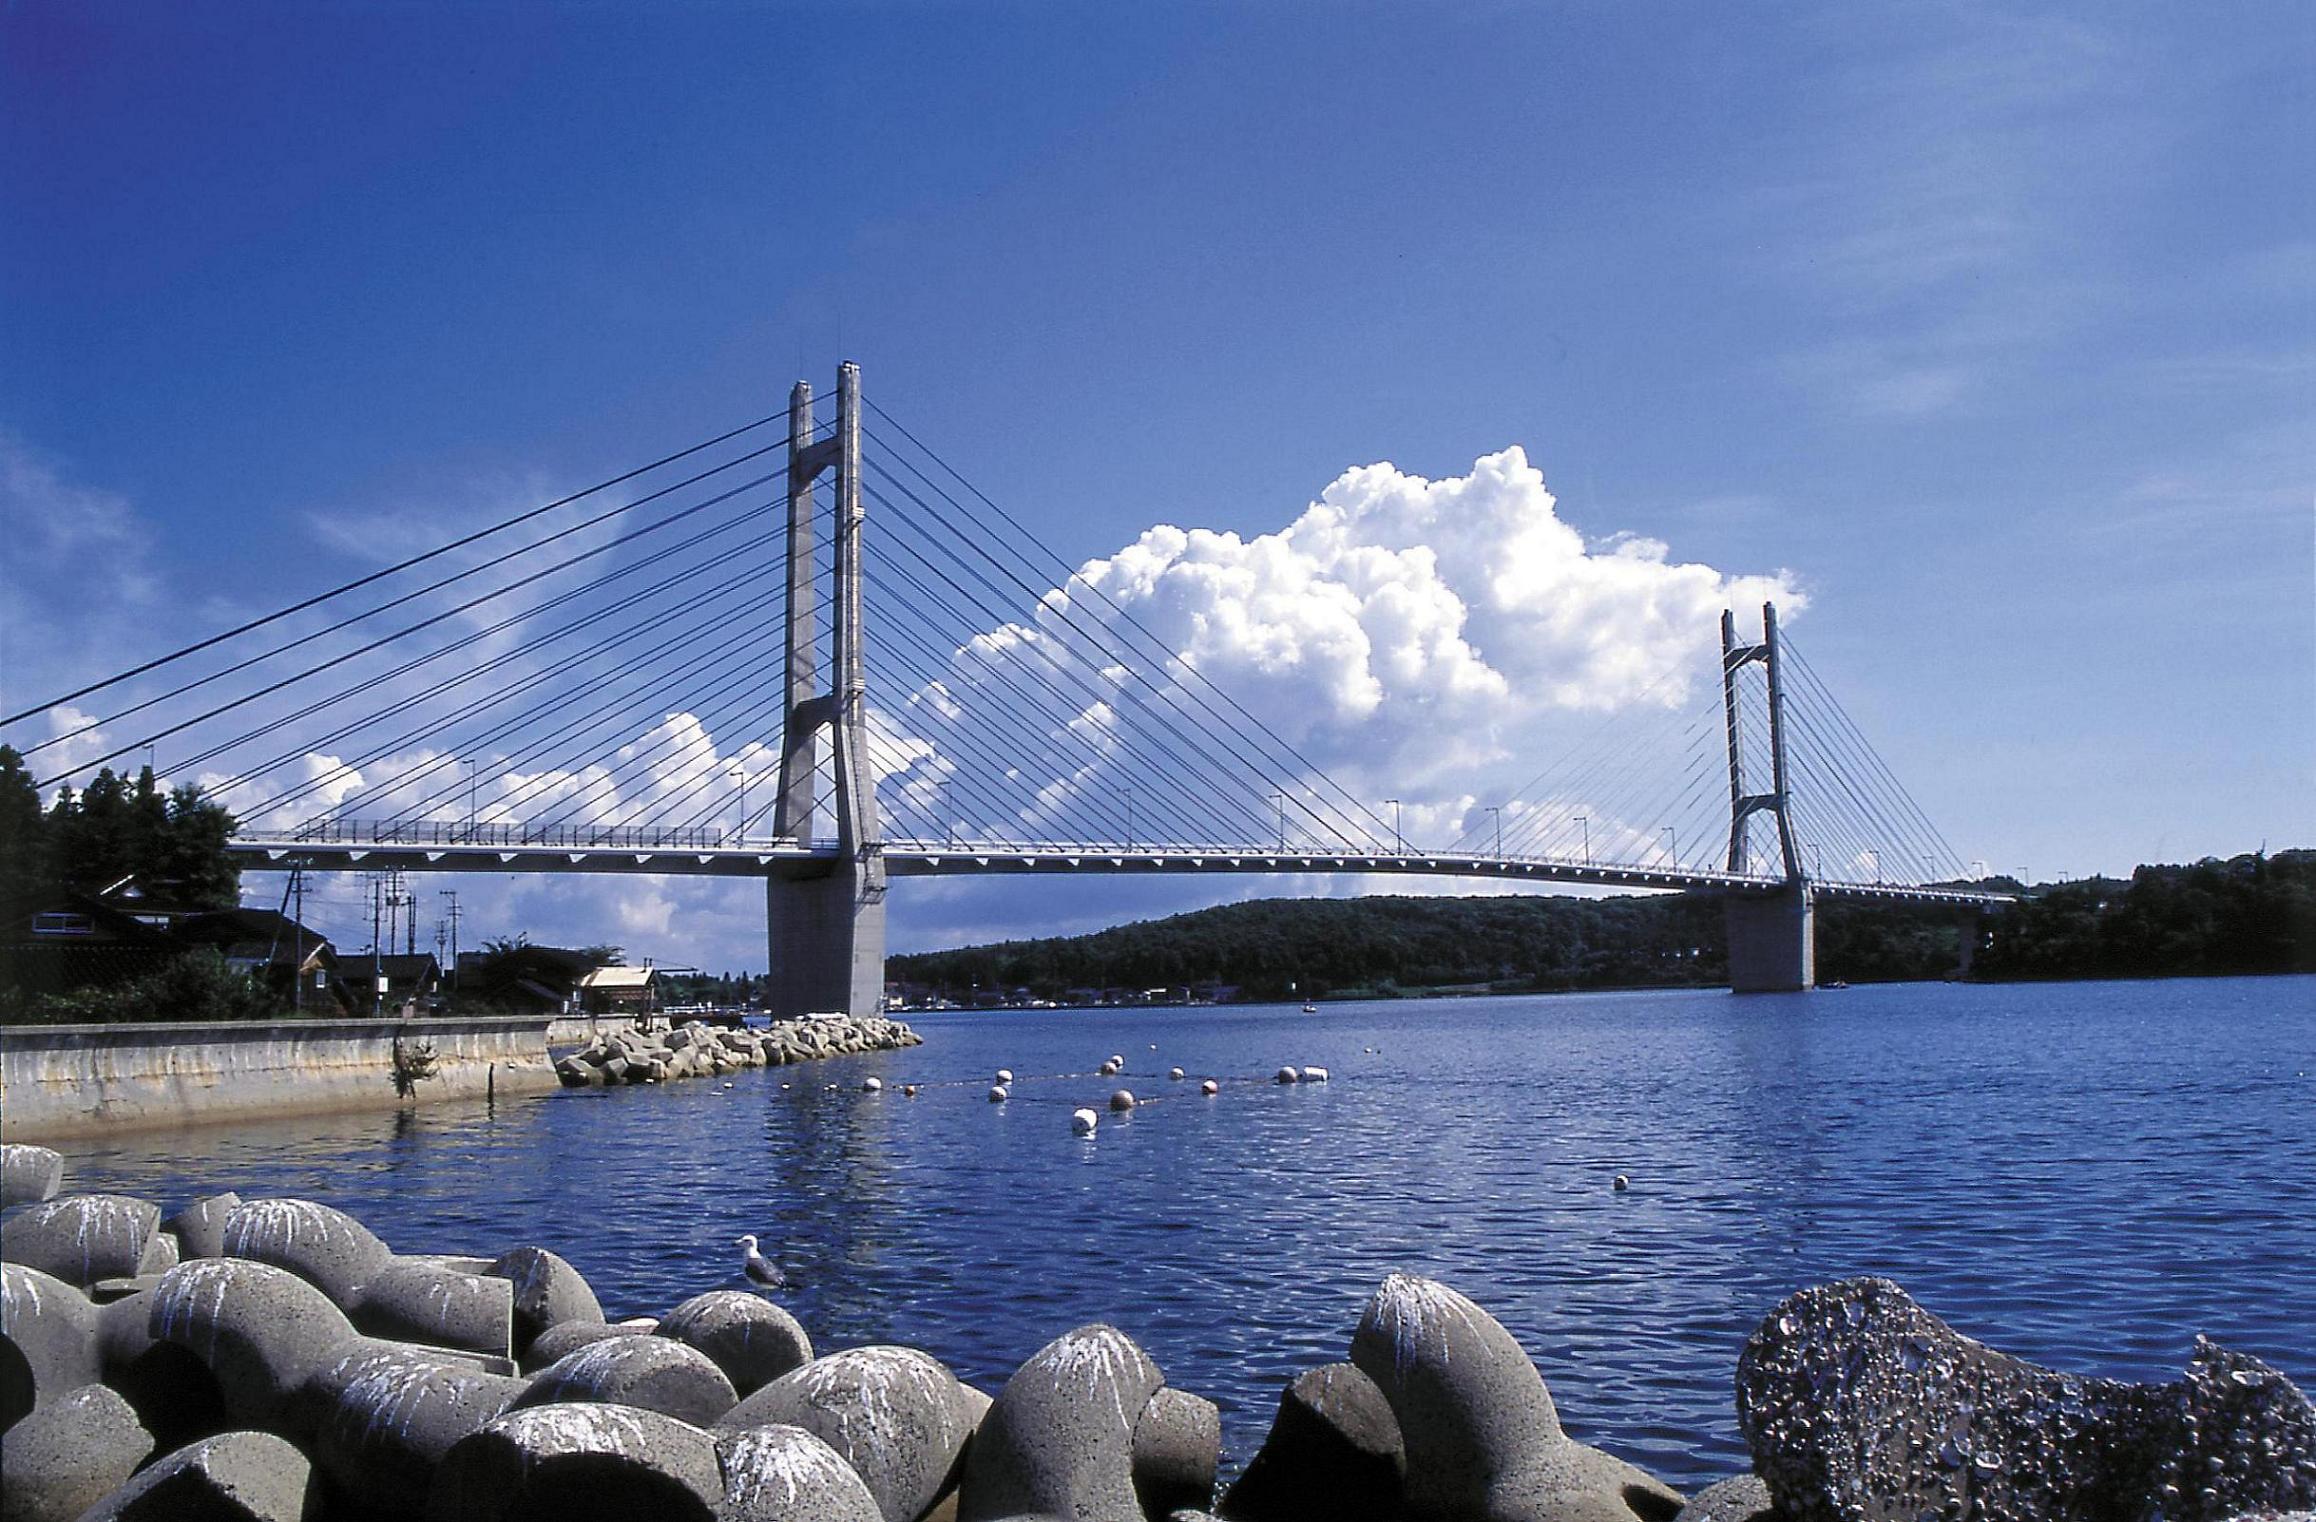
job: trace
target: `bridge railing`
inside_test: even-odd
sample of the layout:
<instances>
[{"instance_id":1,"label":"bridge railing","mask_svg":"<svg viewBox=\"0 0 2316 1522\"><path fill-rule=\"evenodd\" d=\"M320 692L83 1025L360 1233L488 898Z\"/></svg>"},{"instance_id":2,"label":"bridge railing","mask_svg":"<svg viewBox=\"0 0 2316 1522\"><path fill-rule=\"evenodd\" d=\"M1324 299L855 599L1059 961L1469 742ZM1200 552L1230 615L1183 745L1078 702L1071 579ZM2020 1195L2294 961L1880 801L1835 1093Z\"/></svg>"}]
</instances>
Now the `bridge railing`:
<instances>
[{"instance_id":1,"label":"bridge railing","mask_svg":"<svg viewBox=\"0 0 2316 1522\"><path fill-rule=\"evenodd\" d=\"M720 849L739 844L713 826L673 826L553 825L481 821L370 821L326 818L302 825L292 835L300 843L337 845L470 846L578 849Z\"/></svg>"}]
</instances>

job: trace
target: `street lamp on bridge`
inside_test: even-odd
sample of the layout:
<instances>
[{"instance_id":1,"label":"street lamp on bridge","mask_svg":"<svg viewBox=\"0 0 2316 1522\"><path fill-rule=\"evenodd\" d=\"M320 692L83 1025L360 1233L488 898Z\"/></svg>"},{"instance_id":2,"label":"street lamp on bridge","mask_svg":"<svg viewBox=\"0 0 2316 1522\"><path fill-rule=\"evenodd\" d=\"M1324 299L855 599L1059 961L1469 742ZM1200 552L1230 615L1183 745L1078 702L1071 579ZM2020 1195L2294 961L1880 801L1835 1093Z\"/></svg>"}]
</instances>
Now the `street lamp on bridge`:
<instances>
[{"instance_id":1,"label":"street lamp on bridge","mask_svg":"<svg viewBox=\"0 0 2316 1522\"><path fill-rule=\"evenodd\" d=\"M1401 799L1389 799L1384 802L1394 810L1394 854L1404 854L1403 834L1401 829L1402 809Z\"/></svg>"},{"instance_id":2,"label":"street lamp on bridge","mask_svg":"<svg viewBox=\"0 0 2316 1522\"><path fill-rule=\"evenodd\" d=\"M1675 827L1668 826L1660 828L1660 833L1668 838L1668 860L1676 871L1680 865L1677 848L1677 831Z\"/></svg>"},{"instance_id":3,"label":"street lamp on bridge","mask_svg":"<svg viewBox=\"0 0 2316 1522\"><path fill-rule=\"evenodd\" d=\"M1572 816L1582 829L1582 858L1585 865L1591 865L1591 856L1589 844L1589 815Z\"/></svg>"},{"instance_id":4,"label":"street lamp on bridge","mask_svg":"<svg viewBox=\"0 0 2316 1522\"><path fill-rule=\"evenodd\" d=\"M1277 827L1277 848L1279 853L1283 855L1285 851L1286 828L1284 806L1287 797L1283 791L1276 791L1270 796L1276 807Z\"/></svg>"},{"instance_id":5,"label":"street lamp on bridge","mask_svg":"<svg viewBox=\"0 0 2316 1522\"><path fill-rule=\"evenodd\" d=\"M1503 857L1503 842L1500 806L1492 806L1485 809L1492 817L1494 828L1494 855L1500 861Z\"/></svg>"}]
</instances>

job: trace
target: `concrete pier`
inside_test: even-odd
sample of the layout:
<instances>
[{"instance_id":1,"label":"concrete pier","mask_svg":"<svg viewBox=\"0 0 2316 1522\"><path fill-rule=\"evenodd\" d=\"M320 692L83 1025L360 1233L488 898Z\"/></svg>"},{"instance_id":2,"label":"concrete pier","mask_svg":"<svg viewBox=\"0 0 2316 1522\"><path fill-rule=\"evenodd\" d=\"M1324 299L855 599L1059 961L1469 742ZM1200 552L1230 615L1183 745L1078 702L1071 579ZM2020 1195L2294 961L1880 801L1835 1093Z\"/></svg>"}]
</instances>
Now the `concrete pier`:
<instances>
[{"instance_id":1,"label":"concrete pier","mask_svg":"<svg viewBox=\"0 0 2316 1522\"><path fill-rule=\"evenodd\" d=\"M1790 992L1814 987L1814 894L1807 881L1795 883L1774 895L1730 896L1724 900L1730 985L1733 992Z\"/></svg>"}]
</instances>

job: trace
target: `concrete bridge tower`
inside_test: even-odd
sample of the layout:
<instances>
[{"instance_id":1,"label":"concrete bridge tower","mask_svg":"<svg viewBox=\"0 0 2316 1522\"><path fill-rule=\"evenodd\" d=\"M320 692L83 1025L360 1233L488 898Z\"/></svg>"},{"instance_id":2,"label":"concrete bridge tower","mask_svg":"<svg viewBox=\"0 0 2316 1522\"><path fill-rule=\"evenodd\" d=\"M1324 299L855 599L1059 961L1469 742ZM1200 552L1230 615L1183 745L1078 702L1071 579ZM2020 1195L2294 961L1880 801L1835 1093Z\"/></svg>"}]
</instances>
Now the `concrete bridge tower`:
<instances>
[{"instance_id":1,"label":"concrete bridge tower","mask_svg":"<svg viewBox=\"0 0 2316 1522\"><path fill-rule=\"evenodd\" d=\"M876 1013L884 990L886 868L875 794L876 777L866 738L866 671L862 624L862 524L860 377L856 363L840 366L836 426L831 437L815 444L812 388L800 380L792 390L789 443L784 736L773 833L808 844L816 837L819 809L816 767L823 730L832 752L836 858L788 869L767 881L770 1012L776 1019L816 1012ZM834 623L830 686L822 691L817 655L815 481L825 471L834 475Z\"/></svg>"},{"instance_id":2,"label":"concrete bridge tower","mask_svg":"<svg viewBox=\"0 0 2316 1522\"><path fill-rule=\"evenodd\" d=\"M1723 678L1731 805L1727 870L1733 873L1748 869L1749 826L1758 814L1773 821L1786 886L1772 893L1730 896L1724 900L1730 983L1734 992L1798 991L1814 986L1814 900L1811 884L1803 871L1791 821L1781 662L1774 604L1763 604L1763 636L1759 644L1738 644L1733 612L1724 611L1722 619ZM1767 792L1750 792L1746 775L1738 686L1752 666L1760 666L1765 683L1771 780Z\"/></svg>"}]
</instances>

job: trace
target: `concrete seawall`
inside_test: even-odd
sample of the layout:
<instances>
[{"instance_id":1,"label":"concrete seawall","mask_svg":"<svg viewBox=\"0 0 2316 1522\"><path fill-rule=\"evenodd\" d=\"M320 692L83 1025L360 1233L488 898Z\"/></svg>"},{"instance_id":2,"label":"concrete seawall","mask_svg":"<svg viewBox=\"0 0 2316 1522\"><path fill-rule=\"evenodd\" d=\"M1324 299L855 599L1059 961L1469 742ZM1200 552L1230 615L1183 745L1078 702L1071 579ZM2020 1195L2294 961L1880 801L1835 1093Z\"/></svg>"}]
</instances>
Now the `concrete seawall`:
<instances>
[{"instance_id":1,"label":"concrete seawall","mask_svg":"<svg viewBox=\"0 0 2316 1522\"><path fill-rule=\"evenodd\" d=\"M19 1141L291 1113L391 1107L401 1103L539 1092L559 1086L548 1057L545 1018L455 1018L412 1021L350 1020L192 1024L150 1023L0 1027L0 1135ZM435 1053L433 1074L415 1083L409 1102L394 1087L396 1038L407 1052L423 1043Z\"/></svg>"}]
</instances>

